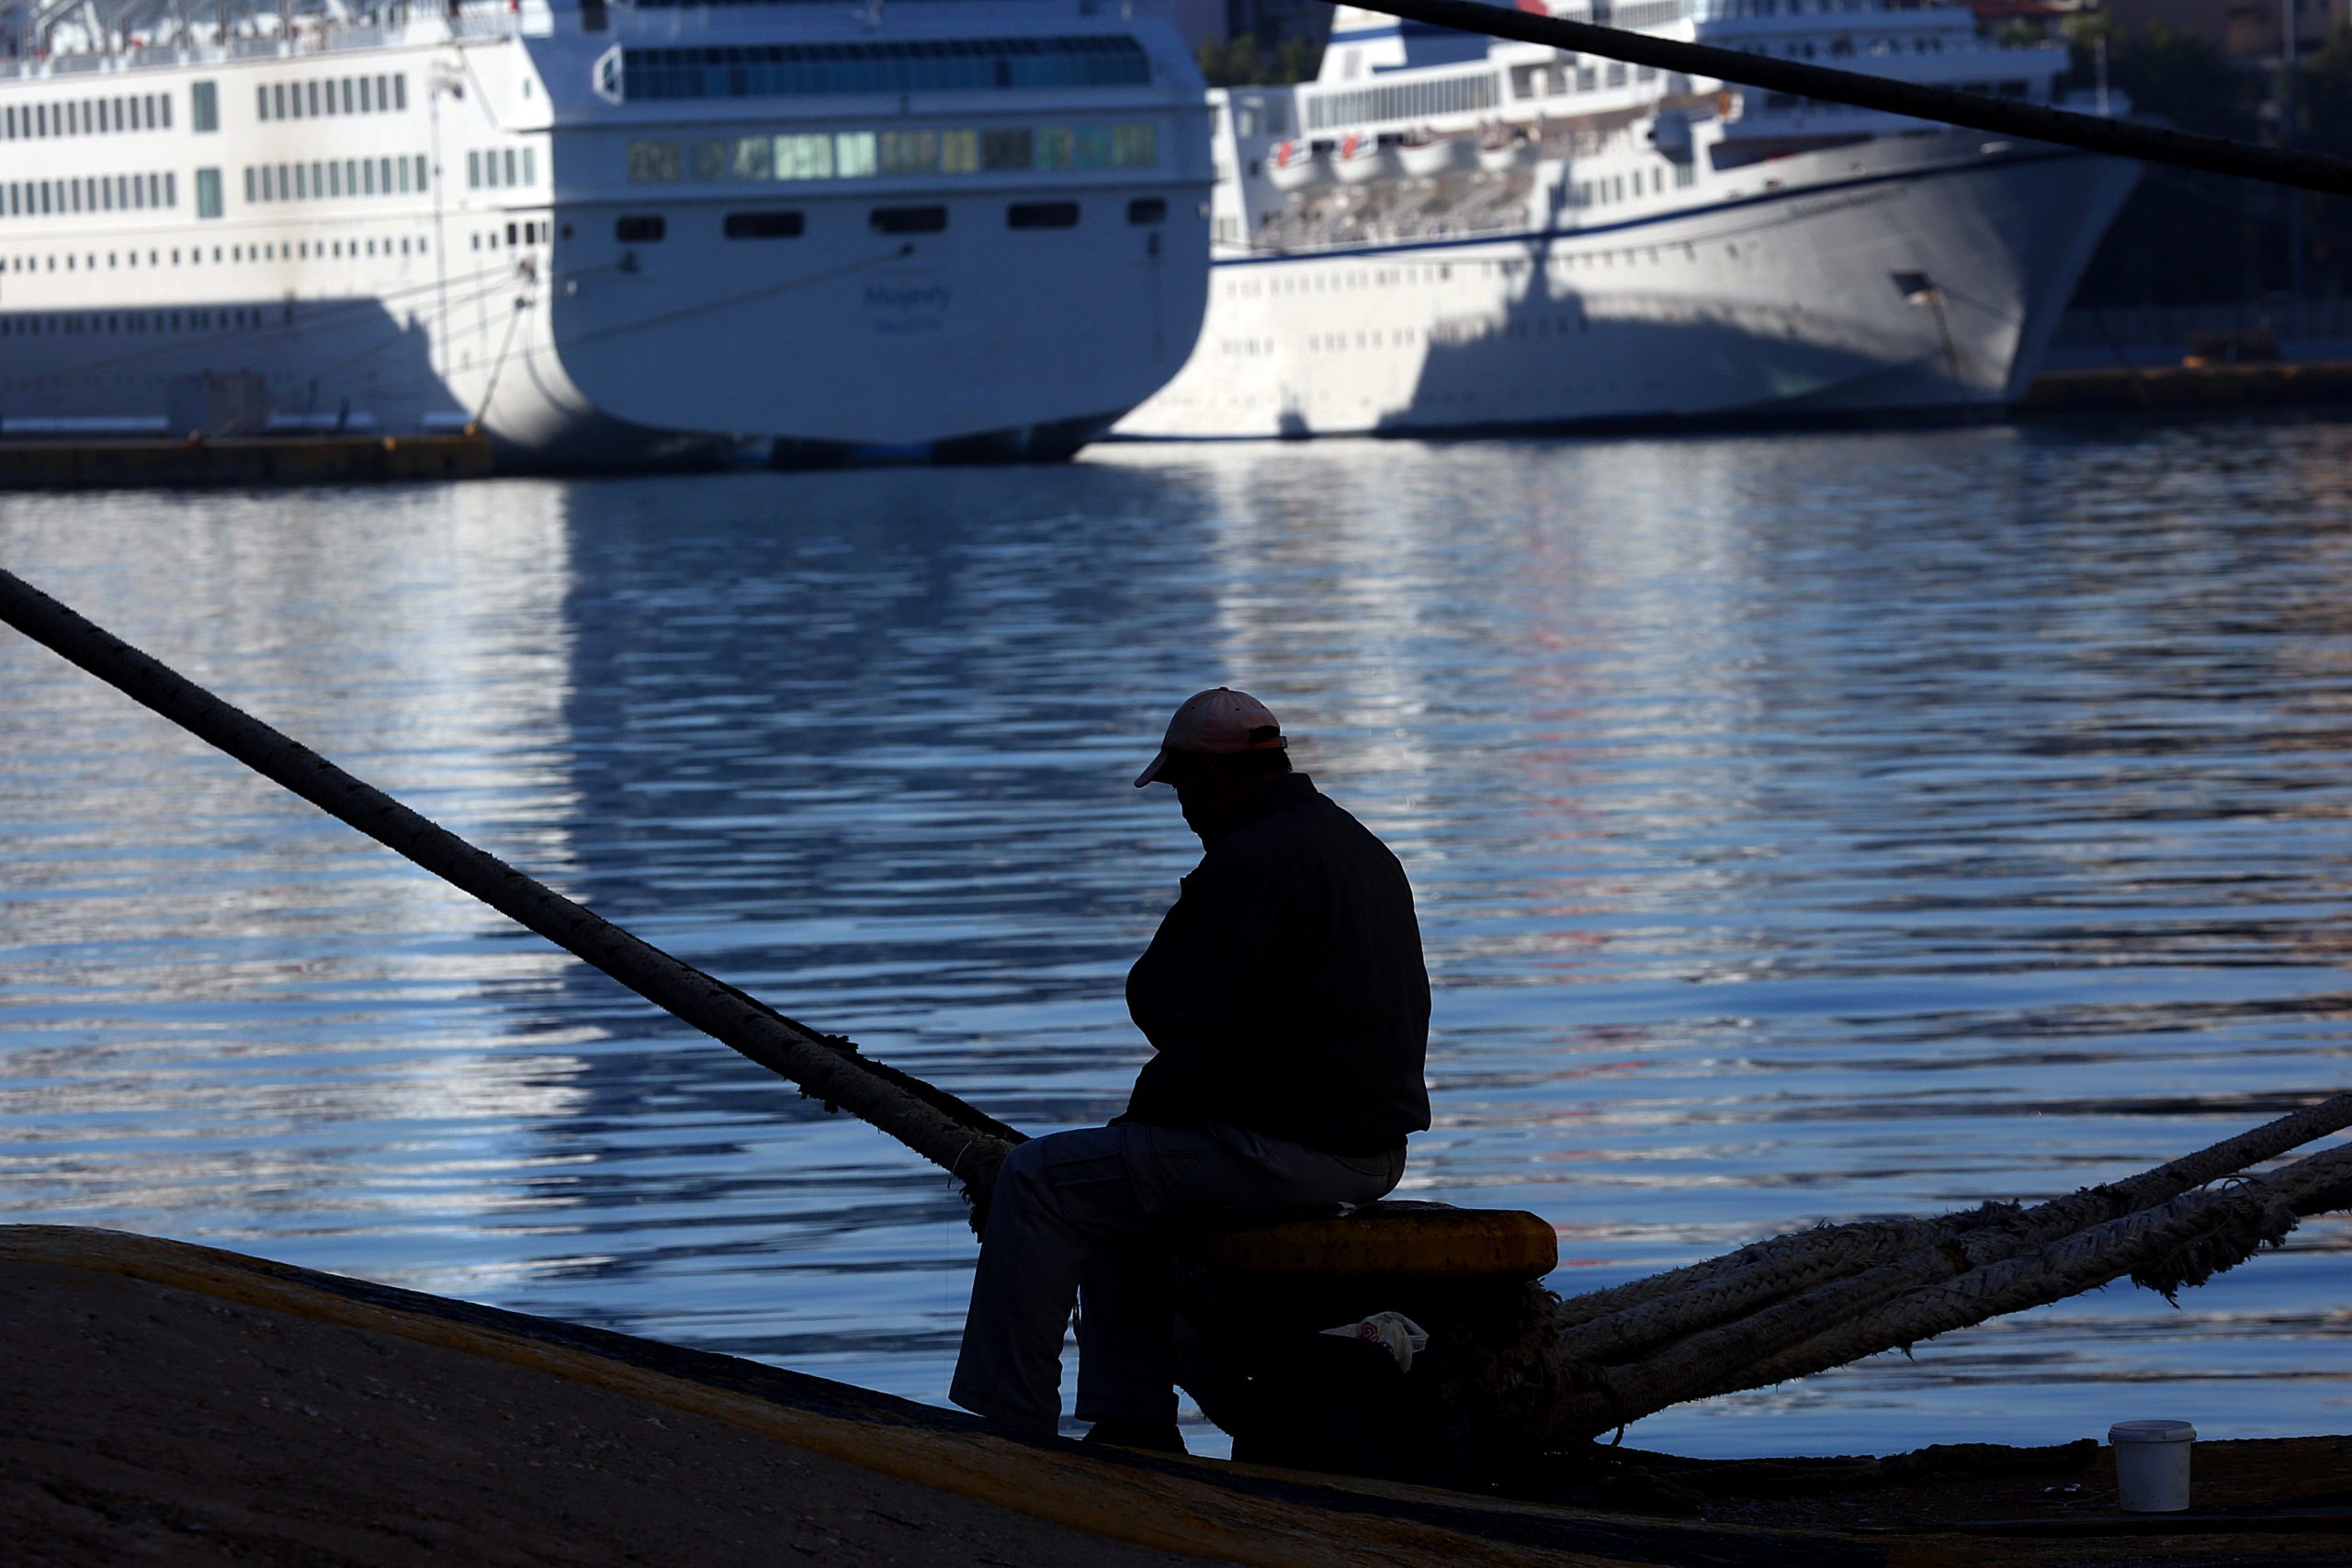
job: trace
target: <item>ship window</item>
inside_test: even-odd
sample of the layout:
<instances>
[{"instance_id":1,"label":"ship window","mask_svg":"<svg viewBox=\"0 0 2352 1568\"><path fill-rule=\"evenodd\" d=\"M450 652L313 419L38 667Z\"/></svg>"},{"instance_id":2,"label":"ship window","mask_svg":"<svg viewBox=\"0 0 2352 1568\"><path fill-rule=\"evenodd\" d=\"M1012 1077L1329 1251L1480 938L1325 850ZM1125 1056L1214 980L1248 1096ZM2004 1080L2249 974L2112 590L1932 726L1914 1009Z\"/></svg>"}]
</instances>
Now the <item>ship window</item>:
<instances>
[{"instance_id":1,"label":"ship window","mask_svg":"<svg viewBox=\"0 0 2352 1568\"><path fill-rule=\"evenodd\" d=\"M676 181L683 177L683 161L678 144L671 141L643 141L629 142L628 152L628 177L633 183L654 183ZM778 141L822 140L814 138L783 138Z\"/></svg>"},{"instance_id":2,"label":"ship window","mask_svg":"<svg viewBox=\"0 0 2352 1568\"><path fill-rule=\"evenodd\" d=\"M516 164L516 151L512 147L503 150L503 184L507 186L513 186L518 184Z\"/></svg>"},{"instance_id":3,"label":"ship window","mask_svg":"<svg viewBox=\"0 0 2352 1568\"><path fill-rule=\"evenodd\" d=\"M1156 166L1159 162L1158 126L1148 123L1119 124L1112 128L1112 162L1114 166L1128 168Z\"/></svg>"},{"instance_id":4,"label":"ship window","mask_svg":"<svg viewBox=\"0 0 2352 1568\"><path fill-rule=\"evenodd\" d=\"M933 131L883 131L877 137L878 167L883 174L910 174L936 172L938 162L937 136Z\"/></svg>"},{"instance_id":5,"label":"ship window","mask_svg":"<svg viewBox=\"0 0 2352 1568\"><path fill-rule=\"evenodd\" d=\"M270 107L269 90L267 85L256 85L256 114L258 118L266 121L270 118Z\"/></svg>"},{"instance_id":6,"label":"ship window","mask_svg":"<svg viewBox=\"0 0 2352 1568\"><path fill-rule=\"evenodd\" d=\"M728 213L723 220L723 232L728 239L780 239L799 237L805 231L804 214L797 210L766 210Z\"/></svg>"},{"instance_id":7,"label":"ship window","mask_svg":"<svg viewBox=\"0 0 2352 1568\"><path fill-rule=\"evenodd\" d=\"M345 78L340 80L340 109L342 114L348 115L355 112L355 88L353 79Z\"/></svg>"},{"instance_id":8,"label":"ship window","mask_svg":"<svg viewBox=\"0 0 2352 1568\"><path fill-rule=\"evenodd\" d=\"M625 243L656 243L663 240L666 231L665 220L658 215L623 216L616 220L615 232L616 241Z\"/></svg>"},{"instance_id":9,"label":"ship window","mask_svg":"<svg viewBox=\"0 0 2352 1568\"><path fill-rule=\"evenodd\" d=\"M288 117L286 90L285 84L273 84L271 95L271 100L273 118L283 120Z\"/></svg>"},{"instance_id":10,"label":"ship window","mask_svg":"<svg viewBox=\"0 0 2352 1568\"><path fill-rule=\"evenodd\" d=\"M306 84L305 92L308 114L315 118L321 114L320 95L320 85L316 80Z\"/></svg>"},{"instance_id":11,"label":"ship window","mask_svg":"<svg viewBox=\"0 0 2352 1568\"><path fill-rule=\"evenodd\" d=\"M535 152L531 147L526 146L521 152L523 183L526 186L536 184Z\"/></svg>"},{"instance_id":12,"label":"ship window","mask_svg":"<svg viewBox=\"0 0 2352 1568\"><path fill-rule=\"evenodd\" d=\"M407 107L407 98L404 74L391 76L390 80L393 91L393 107L395 110L404 112Z\"/></svg>"},{"instance_id":13,"label":"ship window","mask_svg":"<svg viewBox=\"0 0 2352 1568\"><path fill-rule=\"evenodd\" d=\"M371 80L368 77L362 76L357 79L358 103L358 111L363 114L373 112Z\"/></svg>"},{"instance_id":14,"label":"ship window","mask_svg":"<svg viewBox=\"0 0 2352 1568\"><path fill-rule=\"evenodd\" d=\"M1045 87L1139 85L1151 81L1150 60L1136 39L1115 34L1056 37L795 45L628 49L624 51L619 80L631 99L673 99L929 91L1020 90Z\"/></svg>"},{"instance_id":15,"label":"ship window","mask_svg":"<svg viewBox=\"0 0 2352 1568\"><path fill-rule=\"evenodd\" d=\"M258 200L258 171L251 165L243 169L244 199L250 204Z\"/></svg>"},{"instance_id":16,"label":"ship window","mask_svg":"<svg viewBox=\"0 0 2352 1568\"><path fill-rule=\"evenodd\" d=\"M429 189L429 177L426 158L424 154L416 154L413 159L414 173L415 188L421 191Z\"/></svg>"},{"instance_id":17,"label":"ship window","mask_svg":"<svg viewBox=\"0 0 2352 1568\"><path fill-rule=\"evenodd\" d=\"M468 185L469 188L479 188L481 185L481 158L479 151L469 151L467 155L468 166Z\"/></svg>"},{"instance_id":18,"label":"ship window","mask_svg":"<svg viewBox=\"0 0 2352 1568\"><path fill-rule=\"evenodd\" d=\"M1033 131L1025 129L1013 130L991 130L982 133L982 163L989 170L1031 168L1035 157Z\"/></svg>"},{"instance_id":19,"label":"ship window","mask_svg":"<svg viewBox=\"0 0 2352 1568\"><path fill-rule=\"evenodd\" d=\"M732 177L741 180L766 180L774 177L774 142L776 139L763 135L737 138L733 144Z\"/></svg>"},{"instance_id":20,"label":"ship window","mask_svg":"<svg viewBox=\"0 0 2352 1568\"><path fill-rule=\"evenodd\" d=\"M1127 209L1128 221L1134 225L1148 225L1162 223L1165 220L1167 211L1166 200L1157 197L1145 197L1129 200Z\"/></svg>"},{"instance_id":21,"label":"ship window","mask_svg":"<svg viewBox=\"0 0 2352 1568\"><path fill-rule=\"evenodd\" d=\"M1072 201L1012 203L1007 209L1008 228L1018 230L1074 228L1080 220L1079 204Z\"/></svg>"},{"instance_id":22,"label":"ship window","mask_svg":"<svg viewBox=\"0 0 2352 1568\"><path fill-rule=\"evenodd\" d=\"M940 206L876 208L870 214L871 226L877 231L884 233L923 233L943 231L947 226L947 210Z\"/></svg>"},{"instance_id":23,"label":"ship window","mask_svg":"<svg viewBox=\"0 0 2352 1568\"><path fill-rule=\"evenodd\" d=\"M832 138L820 134L776 135L773 140L773 161L774 177L780 180L828 179L832 175Z\"/></svg>"},{"instance_id":24,"label":"ship window","mask_svg":"<svg viewBox=\"0 0 2352 1568\"><path fill-rule=\"evenodd\" d=\"M201 220L214 220L222 217L223 208L220 172L218 168L203 168L196 171L198 217Z\"/></svg>"}]
</instances>

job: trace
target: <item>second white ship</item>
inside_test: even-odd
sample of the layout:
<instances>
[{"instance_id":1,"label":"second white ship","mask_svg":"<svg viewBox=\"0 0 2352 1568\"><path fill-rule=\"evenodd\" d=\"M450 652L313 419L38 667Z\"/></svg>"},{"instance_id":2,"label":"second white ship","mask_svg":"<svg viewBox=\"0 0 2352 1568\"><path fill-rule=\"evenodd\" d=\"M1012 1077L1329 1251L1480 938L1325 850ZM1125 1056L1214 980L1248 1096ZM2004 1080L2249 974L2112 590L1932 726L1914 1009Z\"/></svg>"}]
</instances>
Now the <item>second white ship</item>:
<instances>
[{"instance_id":1,"label":"second white ship","mask_svg":"<svg viewBox=\"0 0 2352 1568\"><path fill-rule=\"evenodd\" d=\"M1430 434L1707 422L1868 418L1996 410L2021 398L2087 260L2136 178L2134 164L1471 35L1343 7L1316 83L1217 94L1211 305L1195 355L1176 379L1116 426L1124 437L1198 438ZM1566 0L1561 16L2036 102L2061 101L2062 47L2000 48L1979 38L1967 9L1860 0Z\"/></svg>"}]
</instances>

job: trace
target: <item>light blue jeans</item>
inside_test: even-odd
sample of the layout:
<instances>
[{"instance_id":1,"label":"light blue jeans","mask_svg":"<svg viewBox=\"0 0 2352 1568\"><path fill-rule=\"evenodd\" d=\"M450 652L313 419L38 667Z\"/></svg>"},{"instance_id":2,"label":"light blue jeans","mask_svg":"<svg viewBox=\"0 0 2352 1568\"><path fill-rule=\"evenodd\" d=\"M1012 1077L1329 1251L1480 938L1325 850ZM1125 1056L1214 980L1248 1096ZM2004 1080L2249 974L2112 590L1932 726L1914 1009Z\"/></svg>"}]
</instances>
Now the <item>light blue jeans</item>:
<instances>
[{"instance_id":1,"label":"light blue jeans","mask_svg":"<svg viewBox=\"0 0 2352 1568\"><path fill-rule=\"evenodd\" d=\"M1405 1166L1404 1149L1365 1157L1339 1156L1225 1124L1165 1129L1130 1124L1053 1134L1018 1145L1006 1159L996 1181L950 1398L967 1410L1039 1436L1054 1432L1060 1414L1060 1352L1074 1304L1081 1302L1077 1415L1082 1419L1170 1423L1175 1416L1171 1276L1174 1239L1216 1211L1374 1201L1395 1189Z\"/></svg>"}]
</instances>

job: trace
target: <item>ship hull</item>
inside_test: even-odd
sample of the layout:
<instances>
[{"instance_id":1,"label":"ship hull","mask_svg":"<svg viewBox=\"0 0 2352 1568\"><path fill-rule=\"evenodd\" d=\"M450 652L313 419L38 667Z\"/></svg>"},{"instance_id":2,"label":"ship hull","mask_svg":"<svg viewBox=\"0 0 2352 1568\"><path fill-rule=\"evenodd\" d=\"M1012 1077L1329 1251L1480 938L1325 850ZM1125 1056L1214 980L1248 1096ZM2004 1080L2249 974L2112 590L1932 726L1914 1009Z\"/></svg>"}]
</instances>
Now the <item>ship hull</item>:
<instances>
[{"instance_id":1,"label":"ship hull","mask_svg":"<svg viewBox=\"0 0 2352 1568\"><path fill-rule=\"evenodd\" d=\"M2022 397L2089 254L2137 176L2134 165L2052 148L1990 143L1972 133L1894 137L1774 160L1742 171L1702 203L1580 228L1274 255L1221 255L1198 350L1177 379L1117 425L1118 436L1147 439L1467 434L1492 431L1961 418L1996 413Z\"/></svg>"}]
</instances>

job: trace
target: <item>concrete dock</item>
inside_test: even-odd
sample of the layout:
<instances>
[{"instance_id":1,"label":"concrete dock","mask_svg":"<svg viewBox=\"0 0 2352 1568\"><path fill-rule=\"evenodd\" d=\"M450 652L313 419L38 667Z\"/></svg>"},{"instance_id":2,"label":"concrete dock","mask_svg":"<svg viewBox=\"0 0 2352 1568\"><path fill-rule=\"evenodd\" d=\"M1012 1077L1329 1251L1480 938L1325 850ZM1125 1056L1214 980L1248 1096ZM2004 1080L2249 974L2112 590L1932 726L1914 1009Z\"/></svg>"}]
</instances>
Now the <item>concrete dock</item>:
<instances>
[{"instance_id":1,"label":"concrete dock","mask_svg":"<svg viewBox=\"0 0 2352 1568\"><path fill-rule=\"evenodd\" d=\"M2267 361L2235 364L2177 365L2154 367L2118 367L2047 372L2036 379L2018 412L2024 416L2157 411L2196 412L2352 403L2352 361Z\"/></svg>"},{"instance_id":2,"label":"concrete dock","mask_svg":"<svg viewBox=\"0 0 2352 1568\"><path fill-rule=\"evenodd\" d=\"M185 439L0 439L0 490L85 490L89 489L326 485L417 481L481 477L492 471L492 444L481 434L454 434L398 436L316 434L236 436Z\"/></svg>"}]
</instances>

